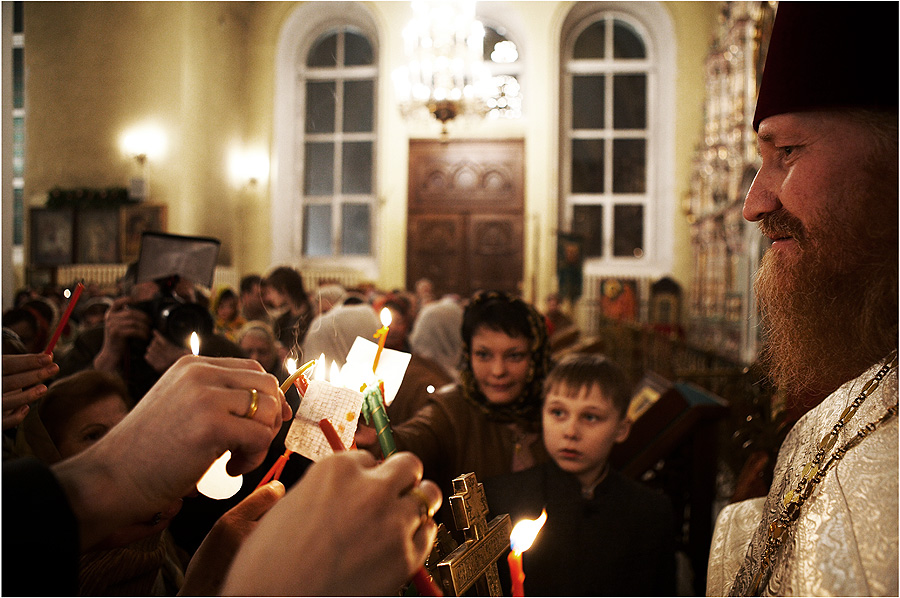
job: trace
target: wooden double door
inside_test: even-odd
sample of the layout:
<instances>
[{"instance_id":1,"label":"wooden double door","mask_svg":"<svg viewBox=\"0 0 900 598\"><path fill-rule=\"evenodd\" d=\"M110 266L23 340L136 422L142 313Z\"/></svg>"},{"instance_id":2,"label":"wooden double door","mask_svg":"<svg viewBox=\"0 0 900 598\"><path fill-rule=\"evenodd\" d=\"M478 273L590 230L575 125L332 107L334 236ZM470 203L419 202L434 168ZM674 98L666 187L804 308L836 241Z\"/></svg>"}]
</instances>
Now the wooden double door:
<instances>
[{"instance_id":1,"label":"wooden double door","mask_svg":"<svg viewBox=\"0 0 900 598\"><path fill-rule=\"evenodd\" d=\"M437 295L456 293L466 298L476 290L487 289L521 293L523 277L524 231L524 144L522 140L453 140L449 141L411 140L409 156L409 187L407 253L407 283L411 288L418 279L425 277L433 281Z\"/></svg>"}]
</instances>

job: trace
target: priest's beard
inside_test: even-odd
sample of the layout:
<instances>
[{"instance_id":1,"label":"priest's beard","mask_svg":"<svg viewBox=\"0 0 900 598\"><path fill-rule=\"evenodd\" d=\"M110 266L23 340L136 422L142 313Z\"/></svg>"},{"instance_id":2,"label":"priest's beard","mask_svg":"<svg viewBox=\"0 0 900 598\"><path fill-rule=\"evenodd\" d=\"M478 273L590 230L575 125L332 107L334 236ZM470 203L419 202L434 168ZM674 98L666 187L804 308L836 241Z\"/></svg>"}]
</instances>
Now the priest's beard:
<instances>
[{"instance_id":1,"label":"priest's beard","mask_svg":"<svg viewBox=\"0 0 900 598\"><path fill-rule=\"evenodd\" d=\"M898 287L897 218L896 198L891 207L874 210L862 208L863 201L853 219L847 214L830 214L828 218L817 217L808 229L796 218L782 209L769 215L760 225L762 231L788 233L797 240L800 251L792 256L769 250L763 259L754 284L763 319L765 342L761 359L775 385L794 399L805 397L816 402L887 355L897 345Z\"/></svg>"}]
</instances>

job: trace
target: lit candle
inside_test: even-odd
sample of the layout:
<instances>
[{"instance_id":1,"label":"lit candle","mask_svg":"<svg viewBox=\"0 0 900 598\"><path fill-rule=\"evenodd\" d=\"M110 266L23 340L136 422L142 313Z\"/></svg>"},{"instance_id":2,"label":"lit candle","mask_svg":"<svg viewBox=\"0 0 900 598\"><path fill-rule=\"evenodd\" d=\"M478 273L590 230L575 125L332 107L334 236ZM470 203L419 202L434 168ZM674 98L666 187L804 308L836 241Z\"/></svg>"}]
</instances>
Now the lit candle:
<instances>
[{"instance_id":1,"label":"lit candle","mask_svg":"<svg viewBox=\"0 0 900 598\"><path fill-rule=\"evenodd\" d=\"M380 319L383 326L374 334L374 338L378 339L378 347L374 361L373 368L373 372L377 370L378 365L382 351L383 351L389 330L389 326L391 322L391 312L386 306L380 313Z\"/></svg>"},{"instance_id":2,"label":"lit candle","mask_svg":"<svg viewBox=\"0 0 900 598\"><path fill-rule=\"evenodd\" d=\"M65 327L84 288L83 282L78 282L72 295L65 311L58 325L52 338L48 344L44 352L45 354L50 355L55 347Z\"/></svg>"},{"instance_id":3,"label":"lit candle","mask_svg":"<svg viewBox=\"0 0 900 598\"><path fill-rule=\"evenodd\" d=\"M522 563L522 553L530 547L547 518L545 509L537 520L522 520L517 523L510 534L510 542L511 550L508 556L508 561L512 586L512 596L517 597L524 597L524 582L525 576Z\"/></svg>"},{"instance_id":4,"label":"lit candle","mask_svg":"<svg viewBox=\"0 0 900 598\"><path fill-rule=\"evenodd\" d=\"M290 388L291 384L296 384L302 396L307 391L308 382L302 374L316 365L316 360L311 360L292 373L281 385L282 392L286 392ZM295 363L290 358L287 362L289 371L293 366L291 362ZM320 358L324 359L324 355Z\"/></svg>"},{"instance_id":5,"label":"lit candle","mask_svg":"<svg viewBox=\"0 0 900 598\"><path fill-rule=\"evenodd\" d=\"M192 332L190 336L189 344L193 355L199 355L199 349L200 343L198 334L196 332Z\"/></svg>"}]
</instances>

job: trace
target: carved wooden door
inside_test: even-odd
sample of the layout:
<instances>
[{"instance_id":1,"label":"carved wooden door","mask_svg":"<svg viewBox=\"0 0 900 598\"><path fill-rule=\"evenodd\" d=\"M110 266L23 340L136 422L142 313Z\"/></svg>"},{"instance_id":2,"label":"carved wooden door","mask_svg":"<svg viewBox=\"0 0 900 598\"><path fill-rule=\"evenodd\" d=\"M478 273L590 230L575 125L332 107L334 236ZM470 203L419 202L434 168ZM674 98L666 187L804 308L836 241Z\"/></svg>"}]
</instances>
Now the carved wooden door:
<instances>
[{"instance_id":1,"label":"carved wooden door","mask_svg":"<svg viewBox=\"0 0 900 598\"><path fill-rule=\"evenodd\" d=\"M410 153L407 253L407 283L410 287L422 276L431 279L438 294L457 293L466 297L479 288L521 293L523 275L524 233L524 145L522 140L454 140L445 142L426 140L410 140Z\"/></svg>"}]
</instances>

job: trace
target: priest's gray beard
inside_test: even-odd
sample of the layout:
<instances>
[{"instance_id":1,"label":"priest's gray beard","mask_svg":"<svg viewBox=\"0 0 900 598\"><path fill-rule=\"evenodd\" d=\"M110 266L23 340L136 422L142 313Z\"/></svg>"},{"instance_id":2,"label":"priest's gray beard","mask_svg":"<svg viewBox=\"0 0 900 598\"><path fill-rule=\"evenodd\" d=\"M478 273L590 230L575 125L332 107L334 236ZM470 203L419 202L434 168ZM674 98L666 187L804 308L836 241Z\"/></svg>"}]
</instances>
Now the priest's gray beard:
<instances>
[{"instance_id":1,"label":"priest's gray beard","mask_svg":"<svg viewBox=\"0 0 900 598\"><path fill-rule=\"evenodd\" d=\"M827 218L818 217L813 229L805 228L797 218L782 209L769 215L758 224L764 233L787 233L797 239L800 254L786 255L770 250L764 255L755 283L758 304L762 313L765 338L761 359L775 385L792 397L815 397L820 400L845 382L858 376L897 346L898 289L897 215L895 198L893 206L875 212L857 207L855 213L829 214Z\"/></svg>"}]
</instances>

